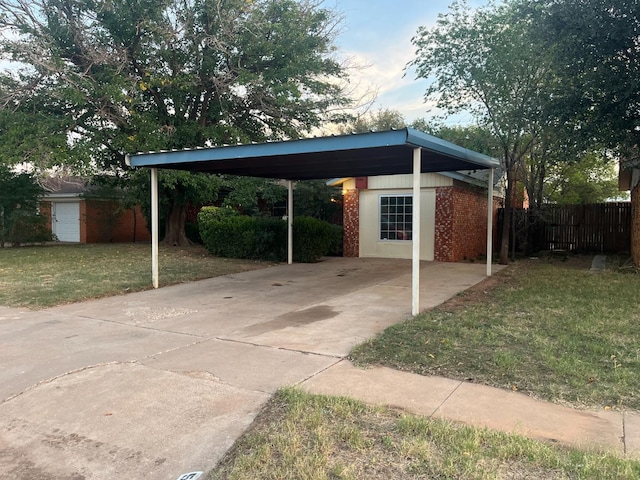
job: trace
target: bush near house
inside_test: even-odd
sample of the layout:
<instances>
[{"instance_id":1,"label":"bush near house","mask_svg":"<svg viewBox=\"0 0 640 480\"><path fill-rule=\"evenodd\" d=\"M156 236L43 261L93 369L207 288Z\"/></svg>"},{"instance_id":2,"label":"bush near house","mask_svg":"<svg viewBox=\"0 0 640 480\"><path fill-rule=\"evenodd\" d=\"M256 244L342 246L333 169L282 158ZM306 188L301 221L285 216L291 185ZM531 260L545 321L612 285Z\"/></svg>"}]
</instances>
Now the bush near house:
<instances>
[{"instance_id":1,"label":"bush near house","mask_svg":"<svg viewBox=\"0 0 640 480\"><path fill-rule=\"evenodd\" d=\"M216 207L203 207L198 216L198 223L201 237L207 250L214 255L225 257L282 261L286 261L287 223L281 219L269 217L251 217L241 215L233 209ZM308 263L317 261L324 255L339 253L342 235L342 229L323 221L310 217L297 217L293 222L294 248L293 255L294 261Z\"/></svg>"},{"instance_id":2,"label":"bush near house","mask_svg":"<svg viewBox=\"0 0 640 480\"><path fill-rule=\"evenodd\" d=\"M38 214L38 200L43 191L42 188L31 174L14 172L7 165L0 165L0 246L10 243L14 245L51 240L51 234L47 230L47 220Z\"/></svg>"}]
</instances>

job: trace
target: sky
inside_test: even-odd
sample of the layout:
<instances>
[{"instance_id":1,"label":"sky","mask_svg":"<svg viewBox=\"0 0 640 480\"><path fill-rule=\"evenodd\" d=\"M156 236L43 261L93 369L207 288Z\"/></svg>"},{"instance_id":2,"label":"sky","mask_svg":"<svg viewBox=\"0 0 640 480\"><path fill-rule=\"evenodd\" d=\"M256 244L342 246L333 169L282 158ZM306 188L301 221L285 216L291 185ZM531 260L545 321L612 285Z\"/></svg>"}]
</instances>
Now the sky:
<instances>
[{"instance_id":1,"label":"sky","mask_svg":"<svg viewBox=\"0 0 640 480\"><path fill-rule=\"evenodd\" d=\"M337 12L343 17L340 32L335 42L341 57L357 65L364 65L368 67L351 70L351 86L355 88L356 92L377 91L377 98L370 108L374 110L383 109L391 109L400 111L407 122L423 117L428 118L437 113L432 106L425 104L423 96L428 84L425 79L416 79L415 72L405 68L415 57L415 46L410 42L420 26L430 27L435 25L439 13L446 13L451 0L323 0L323 6ZM470 0L469 5L476 6L486 2L482 0ZM470 122L471 118L456 118L453 123Z\"/></svg>"}]
</instances>

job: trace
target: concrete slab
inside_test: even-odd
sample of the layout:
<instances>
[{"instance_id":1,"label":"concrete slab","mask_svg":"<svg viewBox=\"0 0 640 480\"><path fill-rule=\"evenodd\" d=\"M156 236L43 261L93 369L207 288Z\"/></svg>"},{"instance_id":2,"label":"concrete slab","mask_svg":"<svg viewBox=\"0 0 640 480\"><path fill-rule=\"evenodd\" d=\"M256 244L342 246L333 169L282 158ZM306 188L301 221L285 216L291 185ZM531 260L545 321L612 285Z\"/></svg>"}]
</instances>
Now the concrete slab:
<instances>
[{"instance_id":1,"label":"concrete slab","mask_svg":"<svg viewBox=\"0 0 640 480\"><path fill-rule=\"evenodd\" d=\"M625 412L623 417L624 423L624 433L625 453L628 457L640 460L640 413L635 413Z\"/></svg>"},{"instance_id":2,"label":"concrete slab","mask_svg":"<svg viewBox=\"0 0 640 480\"><path fill-rule=\"evenodd\" d=\"M606 255L597 255L593 258L590 270L592 272L599 272L605 270L606 266Z\"/></svg>"},{"instance_id":3,"label":"concrete slab","mask_svg":"<svg viewBox=\"0 0 640 480\"><path fill-rule=\"evenodd\" d=\"M351 259L337 258L310 265L287 265L33 312L17 309L0 308L0 400L0 453L0 477L32 479L175 478L187 471L211 469L249 423L271 392L282 385L296 384L316 375L321 380L323 371L349 352L351 347L410 315L410 261L390 259ZM484 278L484 265L423 263L422 308L436 304ZM375 375L378 395L397 388L420 405L421 383L416 380L415 390L400 390L412 384L408 377L388 371ZM436 404L452 385L444 379L441 385L431 387Z\"/></svg>"},{"instance_id":4,"label":"concrete slab","mask_svg":"<svg viewBox=\"0 0 640 480\"><path fill-rule=\"evenodd\" d=\"M58 378L0 405L0 477L27 479L80 479L151 478L174 479L183 473L196 470L207 470L217 462L252 421L260 407L268 398L267 394L238 389L211 379L195 378L132 364L121 364L92 368Z\"/></svg>"},{"instance_id":5,"label":"concrete slab","mask_svg":"<svg viewBox=\"0 0 640 480\"><path fill-rule=\"evenodd\" d=\"M621 412L575 410L570 408L534 399L518 392L511 392L482 385L462 383L433 415L437 418L444 418L468 424L507 432L511 432L534 438L571 445L582 448L593 448L612 451L623 454L623 441L622 416Z\"/></svg>"},{"instance_id":6,"label":"concrete slab","mask_svg":"<svg viewBox=\"0 0 640 480\"><path fill-rule=\"evenodd\" d=\"M188 347L178 349L143 360L141 363L153 368L196 375L203 374L209 375L226 384L249 390L272 393L284 385L293 385L320 372L340 360L336 358L227 341L214 339Z\"/></svg>"},{"instance_id":7,"label":"concrete slab","mask_svg":"<svg viewBox=\"0 0 640 480\"><path fill-rule=\"evenodd\" d=\"M125 362L143 358L149 355L196 343L202 339L189 335L133 327L54 313L50 311L31 312L22 310L6 317L0 321L0 342L3 346L0 356L0 399L4 399L20 392L28 387L73 370L92 365L116 361Z\"/></svg>"},{"instance_id":8,"label":"concrete slab","mask_svg":"<svg viewBox=\"0 0 640 480\"><path fill-rule=\"evenodd\" d=\"M427 377L399 371L383 367L375 367L364 369L355 367L349 361L343 360L338 364L307 380L300 385L306 392L325 395L346 396L363 401L370 404L380 405L403 409L420 415L431 416L454 391L460 385L459 381L438 377Z\"/></svg>"}]
</instances>

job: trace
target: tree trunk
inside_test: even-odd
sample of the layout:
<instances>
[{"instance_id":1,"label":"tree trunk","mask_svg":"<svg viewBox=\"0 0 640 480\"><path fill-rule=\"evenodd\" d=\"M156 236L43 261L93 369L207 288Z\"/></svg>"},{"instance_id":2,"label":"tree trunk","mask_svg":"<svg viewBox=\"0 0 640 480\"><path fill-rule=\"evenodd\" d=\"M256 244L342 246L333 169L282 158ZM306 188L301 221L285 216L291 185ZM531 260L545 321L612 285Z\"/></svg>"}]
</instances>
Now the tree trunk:
<instances>
[{"instance_id":1,"label":"tree trunk","mask_svg":"<svg viewBox=\"0 0 640 480\"><path fill-rule=\"evenodd\" d=\"M514 192L512 178L513 176L511 167L507 167L506 171L507 177L507 183L505 191L505 195L504 212L501 235L501 242L499 260L499 264L503 265L507 265L509 261L509 245L512 211L513 200L512 196Z\"/></svg>"},{"instance_id":2,"label":"tree trunk","mask_svg":"<svg viewBox=\"0 0 640 480\"><path fill-rule=\"evenodd\" d=\"M187 237L185 231L185 227L187 210L185 205L179 205L174 203L166 220L165 235L162 244L172 246L188 246L192 244Z\"/></svg>"}]
</instances>

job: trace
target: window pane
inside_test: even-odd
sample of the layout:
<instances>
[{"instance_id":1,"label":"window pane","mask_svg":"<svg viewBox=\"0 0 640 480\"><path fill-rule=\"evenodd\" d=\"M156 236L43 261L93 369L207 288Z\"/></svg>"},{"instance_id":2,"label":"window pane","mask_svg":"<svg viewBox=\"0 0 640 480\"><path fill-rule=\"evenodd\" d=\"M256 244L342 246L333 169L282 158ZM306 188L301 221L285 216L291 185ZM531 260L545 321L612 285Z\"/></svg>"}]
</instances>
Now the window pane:
<instances>
[{"instance_id":1,"label":"window pane","mask_svg":"<svg viewBox=\"0 0 640 480\"><path fill-rule=\"evenodd\" d=\"M381 240L411 240L412 236L412 196L390 195L392 196L380 196L380 223L379 228Z\"/></svg>"}]
</instances>

